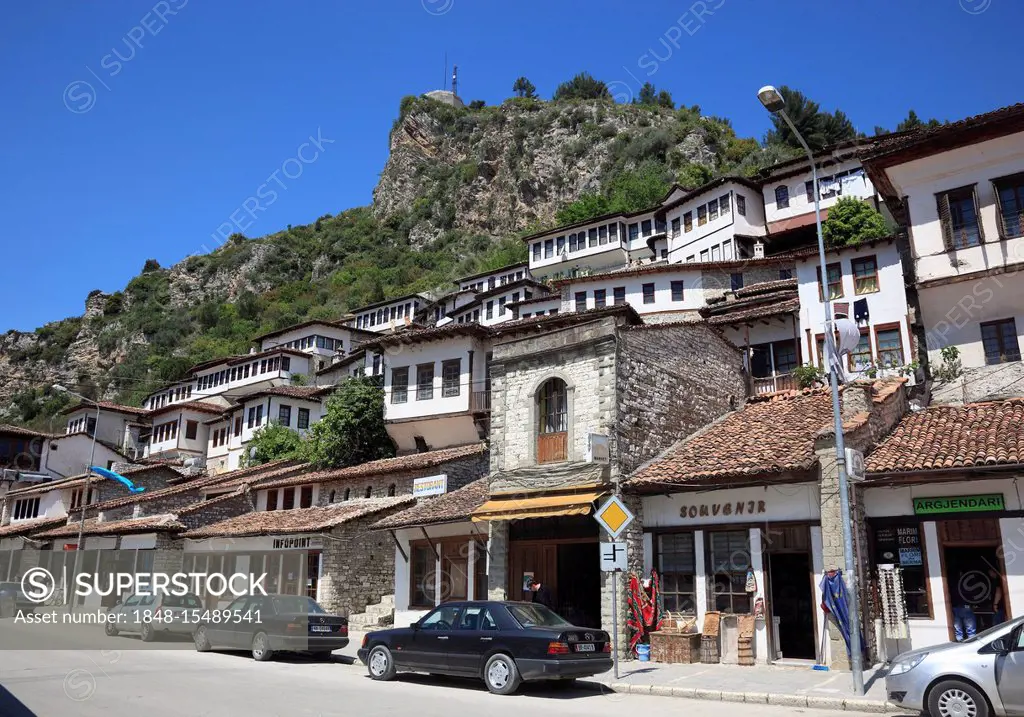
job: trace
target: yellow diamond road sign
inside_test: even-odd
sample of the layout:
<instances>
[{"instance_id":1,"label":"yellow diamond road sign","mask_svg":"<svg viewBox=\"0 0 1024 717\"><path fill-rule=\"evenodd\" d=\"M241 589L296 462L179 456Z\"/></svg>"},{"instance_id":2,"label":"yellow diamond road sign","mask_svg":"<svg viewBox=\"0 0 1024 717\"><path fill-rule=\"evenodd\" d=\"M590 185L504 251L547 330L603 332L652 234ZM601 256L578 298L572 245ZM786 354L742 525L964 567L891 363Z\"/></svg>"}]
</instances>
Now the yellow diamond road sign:
<instances>
[{"instance_id":1,"label":"yellow diamond road sign","mask_svg":"<svg viewBox=\"0 0 1024 717\"><path fill-rule=\"evenodd\" d=\"M635 517L617 496L612 496L595 512L595 519L613 539L618 538L632 522Z\"/></svg>"}]
</instances>

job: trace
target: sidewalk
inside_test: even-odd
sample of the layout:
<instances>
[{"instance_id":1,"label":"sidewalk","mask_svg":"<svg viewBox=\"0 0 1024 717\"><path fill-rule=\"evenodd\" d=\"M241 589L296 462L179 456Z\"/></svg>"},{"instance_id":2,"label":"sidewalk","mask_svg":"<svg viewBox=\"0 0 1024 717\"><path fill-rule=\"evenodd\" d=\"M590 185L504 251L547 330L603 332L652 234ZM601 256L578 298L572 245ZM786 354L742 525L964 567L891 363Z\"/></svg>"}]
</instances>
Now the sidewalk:
<instances>
[{"instance_id":1,"label":"sidewalk","mask_svg":"<svg viewBox=\"0 0 1024 717\"><path fill-rule=\"evenodd\" d=\"M740 702L880 713L900 713L899 708L887 702L884 681L885 669L865 669L865 696L853 696L851 673L838 671L815 671L809 666L763 666L745 667L733 665L642 663L636 660L620 663L619 680L615 679L611 671L591 678L616 693L657 695L727 702Z\"/></svg>"}]
</instances>

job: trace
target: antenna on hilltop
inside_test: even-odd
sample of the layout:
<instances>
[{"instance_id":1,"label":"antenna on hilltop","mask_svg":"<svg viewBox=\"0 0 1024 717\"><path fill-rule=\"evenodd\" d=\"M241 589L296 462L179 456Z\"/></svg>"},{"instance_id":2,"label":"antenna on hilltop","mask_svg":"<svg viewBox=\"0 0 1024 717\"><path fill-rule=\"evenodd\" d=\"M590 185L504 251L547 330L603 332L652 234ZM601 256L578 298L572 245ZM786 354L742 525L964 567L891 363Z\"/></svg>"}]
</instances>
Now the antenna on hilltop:
<instances>
[{"instance_id":1,"label":"antenna on hilltop","mask_svg":"<svg viewBox=\"0 0 1024 717\"><path fill-rule=\"evenodd\" d=\"M447 51L444 54L444 72L443 79L441 87L443 89L447 80Z\"/></svg>"},{"instance_id":2,"label":"antenna on hilltop","mask_svg":"<svg viewBox=\"0 0 1024 717\"><path fill-rule=\"evenodd\" d=\"M451 90L452 94L457 96L457 86L458 82L457 77L457 65L453 65L452 79L451 86Z\"/></svg>"}]
</instances>

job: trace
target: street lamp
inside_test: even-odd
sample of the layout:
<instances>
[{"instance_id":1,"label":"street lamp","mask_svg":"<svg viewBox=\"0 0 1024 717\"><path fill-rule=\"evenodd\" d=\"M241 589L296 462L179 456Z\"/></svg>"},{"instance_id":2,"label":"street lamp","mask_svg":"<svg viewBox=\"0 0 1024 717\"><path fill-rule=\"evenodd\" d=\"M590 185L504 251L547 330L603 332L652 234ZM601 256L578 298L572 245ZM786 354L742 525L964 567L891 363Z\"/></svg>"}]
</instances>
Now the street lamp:
<instances>
[{"instance_id":1,"label":"street lamp","mask_svg":"<svg viewBox=\"0 0 1024 717\"><path fill-rule=\"evenodd\" d=\"M848 480L837 373L834 369L830 371L830 381L836 449L836 456L841 506L845 570L849 590L851 663L855 694L864 694L859 605L853 544ZM775 87L768 85L758 91L758 98L766 110L781 117L789 127L806 153L811 165L818 246L821 276L828 277L821 220L818 177L813 153L793 122L785 112L785 100ZM831 303L827 296L824 302L825 314L825 336L826 354L835 356L834 324Z\"/></svg>"},{"instance_id":2,"label":"street lamp","mask_svg":"<svg viewBox=\"0 0 1024 717\"><path fill-rule=\"evenodd\" d=\"M94 402L96 407L96 416L93 428L91 449L89 462L86 468L86 481L83 493L83 498L80 507L80 517L78 535L75 552L74 575L78 574L83 546L83 540L85 516L90 494L92 469L94 462L100 414L100 407L98 402ZM70 390L60 384L54 384L53 388L59 392L74 396L84 403L88 403L92 400L80 394ZM68 607L70 612L74 611L73 593Z\"/></svg>"}]
</instances>

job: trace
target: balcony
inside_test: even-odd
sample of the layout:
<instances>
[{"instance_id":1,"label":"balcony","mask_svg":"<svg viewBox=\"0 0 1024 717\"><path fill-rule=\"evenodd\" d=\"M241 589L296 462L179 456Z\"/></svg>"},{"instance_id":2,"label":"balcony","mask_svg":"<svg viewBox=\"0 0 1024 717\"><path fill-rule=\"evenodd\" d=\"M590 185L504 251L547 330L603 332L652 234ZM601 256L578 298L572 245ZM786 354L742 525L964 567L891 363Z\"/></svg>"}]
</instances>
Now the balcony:
<instances>
[{"instance_id":1,"label":"balcony","mask_svg":"<svg viewBox=\"0 0 1024 717\"><path fill-rule=\"evenodd\" d=\"M470 410L474 412L490 412L491 408L491 393L489 388L478 390L474 390L471 394L471 399Z\"/></svg>"},{"instance_id":2,"label":"balcony","mask_svg":"<svg viewBox=\"0 0 1024 717\"><path fill-rule=\"evenodd\" d=\"M754 395L760 395L789 390L796 390L800 388L799 383L795 375L791 372L767 377L756 377L752 379L753 386L752 387Z\"/></svg>"}]
</instances>

